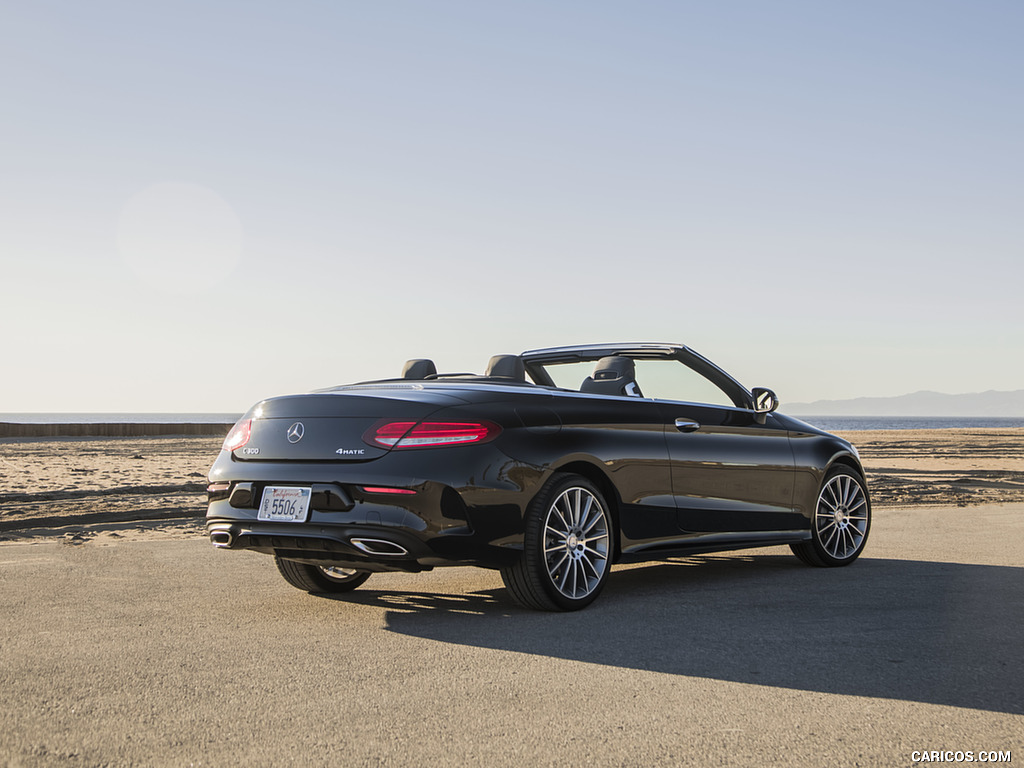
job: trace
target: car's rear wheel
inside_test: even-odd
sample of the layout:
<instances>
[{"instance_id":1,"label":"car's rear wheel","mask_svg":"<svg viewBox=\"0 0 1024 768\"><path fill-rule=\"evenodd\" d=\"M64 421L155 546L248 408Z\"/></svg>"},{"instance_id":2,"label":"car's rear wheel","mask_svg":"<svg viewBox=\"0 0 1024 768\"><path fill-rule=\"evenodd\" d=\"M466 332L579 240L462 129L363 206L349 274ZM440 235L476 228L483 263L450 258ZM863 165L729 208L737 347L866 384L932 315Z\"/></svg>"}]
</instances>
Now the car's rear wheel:
<instances>
[{"instance_id":1,"label":"car's rear wheel","mask_svg":"<svg viewBox=\"0 0 1024 768\"><path fill-rule=\"evenodd\" d=\"M869 533L871 516L870 503L863 478L851 468L838 464L826 473L818 498L811 526L812 540L790 545L795 555L807 564L820 567L834 567L847 565L855 561L863 549Z\"/></svg>"},{"instance_id":2,"label":"car's rear wheel","mask_svg":"<svg viewBox=\"0 0 1024 768\"><path fill-rule=\"evenodd\" d=\"M343 593L353 590L365 582L370 577L371 572L332 566L317 566L285 559L275 555L275 562L280 573L289 584L301 590L314 593Z\"/></svg>"},{"instance_id":3,"label":"car's rear wheel","mask_svg":"<svg viewBox=\"0 0 1024 768\"><path fill-rule=\"evenodd\" d=\"M613 525L607 504L598 488L586 478L576 475L556 475L537 495L528 507L524 527L524 552L516 564L501 571L502 578L512 598L523 607L556 611L579 610L594 601L604 586L610 573Z\"/></svg>"}]
</instances>

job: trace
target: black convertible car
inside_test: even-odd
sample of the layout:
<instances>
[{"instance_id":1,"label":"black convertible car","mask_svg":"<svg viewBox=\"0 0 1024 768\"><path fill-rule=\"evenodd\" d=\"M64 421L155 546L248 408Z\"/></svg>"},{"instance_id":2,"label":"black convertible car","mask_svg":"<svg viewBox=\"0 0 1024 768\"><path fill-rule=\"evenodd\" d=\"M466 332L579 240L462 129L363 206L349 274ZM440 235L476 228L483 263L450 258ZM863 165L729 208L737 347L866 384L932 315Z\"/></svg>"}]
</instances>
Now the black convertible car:
<instances>
[{"instance_id":1,"label":"black convertible car","mask_svg":"<svg viewBox=\"0 0 1024 768\"><path fill-rule=\"evenodd\" d=\"M802 561L815 566L843 566L855 561L865 545L870 525L870 502L858 454L850 443L776 411L778 401L771 389L747 389L710 361L683 345L629 342L553 348L493 357L484 374L438 374L431 360L409 360L401 377L263 400L242 417L229 434L209 476L207 529L216 548L253 550L273 555L283 577L297 588L319 594L351 591L376 571L423 571L437 566L470 565L498 569L512 598L526 608L573 611L593 602L608 579L611 564L704 552L787 544Z\"/></svg>"}]
</instances>

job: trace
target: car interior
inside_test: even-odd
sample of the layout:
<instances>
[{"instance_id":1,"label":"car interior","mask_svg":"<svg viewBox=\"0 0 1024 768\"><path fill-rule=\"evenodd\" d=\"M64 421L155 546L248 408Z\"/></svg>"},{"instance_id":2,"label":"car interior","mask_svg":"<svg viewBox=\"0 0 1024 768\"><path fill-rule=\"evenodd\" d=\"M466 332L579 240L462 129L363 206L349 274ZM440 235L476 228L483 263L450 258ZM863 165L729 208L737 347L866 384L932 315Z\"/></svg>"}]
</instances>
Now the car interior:
<instances>
[{"instance_id":1,"label":"car interior","mask_svg":"<svg viewBox=\"0 0 1024 768\"><path fill-rule=\"evenodd\" d=\"M596 362L592 375L585 378L579 388L580 393L602 394L620 396L643 397L636 379L635 364L631 358L623 356L610 356L601 359ZM522 358L517 355L506 354L493 356L489 361L482 378L495 379L507 379L511 381L527 383L526 370ZM455 377L472 376L474 374L438 374L435 363L429 359L420 358L408 360L403 369L401 378L407 380L429 380L451 376Z\"/></svg>"},{"instance_id":2,"label":"car interior","mask_svg":"<svg viewBox=\"0 0 1024 768\"><path fill-rule=\"evenodd\" d=\"M526 381L526 375L525 366L522 359L516 355L496 355L491 358L484 373L485 377L507 378L524 382Z\"/></svg>"},{"instance_id":3,"label":"car interior","mask_svg":"<svg viewBox=\"0 0 1024 768\"><path fill-rule=\"evenodd\" d=\"M585 379L579 389L581 393L602 394L624 396L643 397L635 378L635 363L631 358L620 356L609 356L597 361L593 374Z\"/></svg>"},{"instance_id":4,"label":"car interior","mask_svg":"<svg viewBox=\"0 0 1024 768\"><path fill-rule=\"evenodd\" d=\"M437 372L436 367L433 361L429 359L412 359L407 361L403 369L402 374L403 379L423 380L430 376L436 376Z\"/></svg>"}]
</instances>

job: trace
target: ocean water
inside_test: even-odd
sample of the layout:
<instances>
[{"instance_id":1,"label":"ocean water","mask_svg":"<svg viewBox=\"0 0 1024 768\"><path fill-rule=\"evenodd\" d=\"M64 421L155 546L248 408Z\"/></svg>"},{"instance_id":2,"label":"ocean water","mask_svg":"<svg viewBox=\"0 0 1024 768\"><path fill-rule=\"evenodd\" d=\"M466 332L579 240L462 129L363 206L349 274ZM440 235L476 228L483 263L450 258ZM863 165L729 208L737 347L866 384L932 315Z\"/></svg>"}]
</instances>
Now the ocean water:
<instances>
[{"instance_id":1,"label":"ocean water","mask_svg":"<svg viewBox=\"0 0 1024 768\"><path fill-rule=\"evenodd\" d=\"M904 430L948 429L955 428L983 429L1014 428L1024 428L1024 418L976 417L905 417L833 416L795 416L804 422L828 431Z\"/></svg>"},{"instance_id":2,"label":"ocean water","mask_svg":"<svg viewBox=\"0 0 1024 768\"><path fill-rule=\"evenodd\" d=\"M963 428L984 429L1009 428L1024 428L1024 418L966 417L861 417L839 416L796 416L801 420L828 431L903 430ZM47 424L110 423L233 424L242 414L222 413L0 413L0 422Z\"/></svg>"},{"instance_id":3,"label":"ocean water","mask_svg":"<svg viewBox=\"0 0 1024 768\"><path fill-rule=\"evenodd\" d=\"M204 413L0 413L0 422L35 424L90 424L101 423L196 424L230 424L236 422L242 414Z\"/></svg>"}]
</instances>

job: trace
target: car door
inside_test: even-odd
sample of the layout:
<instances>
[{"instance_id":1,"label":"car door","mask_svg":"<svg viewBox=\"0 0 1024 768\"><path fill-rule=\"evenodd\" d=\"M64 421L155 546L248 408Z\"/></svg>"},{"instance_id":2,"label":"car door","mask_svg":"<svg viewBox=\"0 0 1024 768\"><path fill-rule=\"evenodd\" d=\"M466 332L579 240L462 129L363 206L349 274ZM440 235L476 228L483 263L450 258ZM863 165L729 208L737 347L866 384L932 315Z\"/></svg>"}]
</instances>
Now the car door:
<instances>
[{"instance_id":1,"label":"car door","mask_svg":"<svg viewBox=\"0 0 1024 768\"><path fill-rule=\"evenodd\" d=\"M794 463L787 431L773 427L771 416L764 425L756 423L752 412L690 403L663 402L662 406L666 424L666 437L671 466L672 484L679 528L688 532L726 532L790 530L806 526L806 521L793 507Z\"/></svg>"},{"instance_id":2,"label":"car door","mask_svg":"<svg viewBox=\"0 0 1024 768\"><path fill-rule=\"evenodd\" d=\"M772 415L760 423L753 411L736 407L727 394L700 374L676 360L637 361L637 379L646 396L653 396L660 408L666 427L665 431L678 528L688 532L732 532L789 530L806 526L806 521L793 509L794 459L787 431L778 427Z\"/></svg>"},{"instance_id":3,"label":"car door","mask_svg":"<svg viewBox=\"0 0 1024 768\"><path fill-rule=\"evenodd\" d=\"M554 407L563 423L559 433L546 438L546 448L567 461L580 460L599 465L614 486L621 504L619 524L625 545L674 536L678 531L662 409L654 401L637 398L573 393L555 394Z\"/></svg>"}]
</instances>

